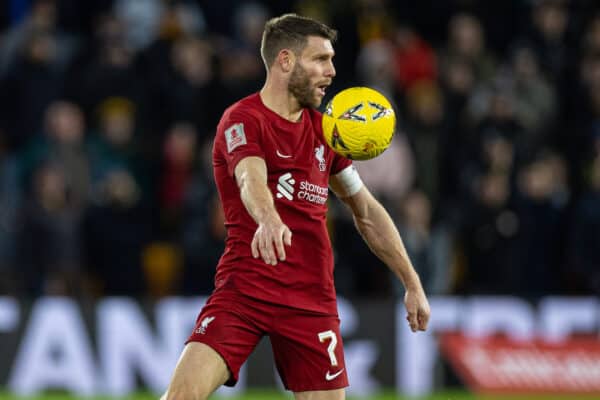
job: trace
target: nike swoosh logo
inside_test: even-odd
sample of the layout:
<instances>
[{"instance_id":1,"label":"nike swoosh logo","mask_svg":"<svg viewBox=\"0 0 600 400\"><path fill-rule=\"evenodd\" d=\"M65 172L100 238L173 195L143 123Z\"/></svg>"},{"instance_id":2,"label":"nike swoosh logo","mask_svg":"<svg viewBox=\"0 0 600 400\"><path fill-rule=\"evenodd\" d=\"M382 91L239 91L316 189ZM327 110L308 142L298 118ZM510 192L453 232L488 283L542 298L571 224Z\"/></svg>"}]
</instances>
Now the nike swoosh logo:
<instances>
[{"instance_id":1,"label":"nike swoosh logo","mask_svg":"<svg viewBox=\"0 0 600 400\"><path fill-rule=\"evenodd\" d=\"M285 155L279 152L279 150L276 150L276 154L281 158L290 158L293 156L291 155Z\"/></svg>"},{"instance_id":2,"label":"nike swoosh logo","mask_svg":"<svg viewBox=\"0 0 600 400\"><path fill-rule=\"evenodd\" d=\"M338 377L344 370L344 368L342 368L342 369L333 374L330 374L330 373L328 370L325 376L325 379L328 381L330 381Z\"/></svg>"}]
</instances>

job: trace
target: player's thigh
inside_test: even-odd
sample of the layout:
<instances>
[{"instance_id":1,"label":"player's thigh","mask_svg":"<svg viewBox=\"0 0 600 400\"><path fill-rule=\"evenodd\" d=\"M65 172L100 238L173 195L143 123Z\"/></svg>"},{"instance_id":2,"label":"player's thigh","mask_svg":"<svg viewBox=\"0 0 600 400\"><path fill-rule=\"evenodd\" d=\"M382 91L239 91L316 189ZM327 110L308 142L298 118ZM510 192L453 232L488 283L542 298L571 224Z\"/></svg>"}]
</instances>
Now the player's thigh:
<instances>
[{"instance_id":1,"label":"player's thigh","mask_svg":"<svg viewBox=\"0 0 600 400\"><path fill-rule=\"evenodd\" d=\"M293 392L296 400L345 400L345 389L335 389L333 390L307 391L303 392Z\"/></svg>"},{"instance_id":2,"label":"player's thigh","mask_svg":"<svg viewBox=\"0 0 600 400\"><path fill-rule=\"evenodd\" d=\"M230 376L229 370L223 358L214 350L204 343L190 342L185 347L176 366L171 382L165 394L161 399L166 400L184 398L204 399L227 381Z\"/></svg>"},{"instance_id":3,"label":"player's thigh","mask_svg":"<svg viewBox=\"0 0 600 400\"><path fill-rule=\"evenodd\" d=\"M210 298L198 316L195 327L188 339L188 343L203 343L219 354L224 361L230 373L229 378L225 384L229 386L234 386L238 379L240 369L265 333L261 320L264 314L256 313L239 299L235 299L233 295L219 295Z\"/></svg>"},{"instance_id":4,"label":"player's thigh","mask_svg":"<svg viewBox=\"0 0 600 400\"><path fill-rule=\"evenodd\" d=\"M348 385L348 381L344 358L342 340L339 329L339 320L336 316L320 315L299 311L290 311L284 314L278 315L275 331L270 333L270 339L278 372L286 389L296 393L307 392L304 396L320 394L335 396L333 391L344 388Z\"/></svg>"}]
</instances>

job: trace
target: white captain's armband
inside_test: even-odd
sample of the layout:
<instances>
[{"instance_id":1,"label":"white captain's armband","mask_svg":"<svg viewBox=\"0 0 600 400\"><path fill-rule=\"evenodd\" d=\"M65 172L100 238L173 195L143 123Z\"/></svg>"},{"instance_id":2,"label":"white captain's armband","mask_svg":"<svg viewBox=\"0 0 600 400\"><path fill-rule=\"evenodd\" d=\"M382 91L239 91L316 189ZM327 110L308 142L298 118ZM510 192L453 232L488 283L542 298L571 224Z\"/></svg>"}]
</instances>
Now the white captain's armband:
<instances>
[{"instance_id":1,"label":"white captain's armband","mask_svg":"<svg viewBox=\"0 0 600 400\"><path fill-rule=\"evenodd\" d=\"M330 179L330 187L337 197L342 198L353 196L355 194L363 187L363 183L356 169L352 164L332 177L336 179Z\"/></svg>"}]
</instances>

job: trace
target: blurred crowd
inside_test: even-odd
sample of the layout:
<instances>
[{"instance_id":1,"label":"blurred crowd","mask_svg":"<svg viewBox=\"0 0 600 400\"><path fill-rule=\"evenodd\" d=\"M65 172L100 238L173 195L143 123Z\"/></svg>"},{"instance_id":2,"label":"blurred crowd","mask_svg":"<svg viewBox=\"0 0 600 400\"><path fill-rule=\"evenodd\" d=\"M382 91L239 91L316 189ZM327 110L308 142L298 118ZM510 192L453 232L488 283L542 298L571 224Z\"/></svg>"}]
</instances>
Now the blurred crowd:
<instances>
[{"instance_id":1,"label":"blurred crowd","mask_svg":"<svg viewBox=\"0 0 600 400\"><path fill-rule=\"evenodd\" d=\"M215 127L223 110L231 103L261 88L265 73L259 54L260 37L266 19L290 11L316 18L339 30L335 61L338 75L327 97L348 86L363 85L378 89L394 102L399 117L398 130L390 148L378 159L356 163L366 184L391 212L428 294L511 294L534 298L549 294L579 295L600 294L600 6L593 0L420 1L394 0L111 0L6 0L0 4L0 294L97 296L110 295L151 296L206 294L212 289L215 270L226 233L212 178L210 154ZM335 252L338 293L348 296L385 296L401 290L386 270L371 254L354 229L348 213L337 200L330 200L330 230Z\"/></svg>"}]
</instances>

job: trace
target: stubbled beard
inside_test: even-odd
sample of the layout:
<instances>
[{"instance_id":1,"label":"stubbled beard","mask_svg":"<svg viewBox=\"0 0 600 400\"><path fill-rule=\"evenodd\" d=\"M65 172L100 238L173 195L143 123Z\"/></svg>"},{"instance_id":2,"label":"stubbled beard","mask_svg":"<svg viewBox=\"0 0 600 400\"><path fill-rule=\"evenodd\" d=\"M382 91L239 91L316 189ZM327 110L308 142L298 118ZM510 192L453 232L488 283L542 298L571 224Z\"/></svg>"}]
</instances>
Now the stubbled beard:
<instances>
[{"instance_id":1,"label":"stubbled beard","mask_svg":"<svg viewBox=\"0 0 600 400\"><path fill-rule=\"evenodd\" d=\"M297 63L292 71L288 85L288 90L297 100L301 107L316 108L320 106L320 101L316 99L313 93L308 75L305 69Z\"/></svg>"}]
</instances>

